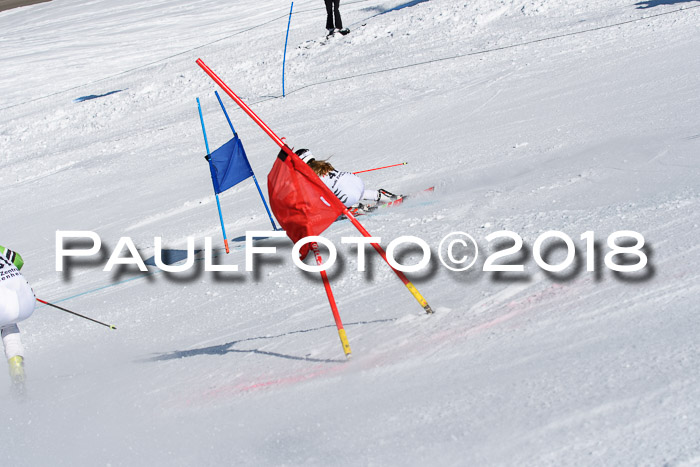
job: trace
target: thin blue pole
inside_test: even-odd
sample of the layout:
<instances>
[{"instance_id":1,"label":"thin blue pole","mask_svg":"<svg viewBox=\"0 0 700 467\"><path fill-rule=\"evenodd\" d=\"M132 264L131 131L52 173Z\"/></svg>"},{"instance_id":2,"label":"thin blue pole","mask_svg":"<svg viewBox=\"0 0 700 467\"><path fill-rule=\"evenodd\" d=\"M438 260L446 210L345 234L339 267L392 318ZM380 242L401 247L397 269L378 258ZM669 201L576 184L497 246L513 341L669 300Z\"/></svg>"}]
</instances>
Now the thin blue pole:
<instances>
[{"instance_id":1,"label":"thin blue pole","mask_svg":"<svg viewBox=\"0 0 700 467\"><path fill-rule=\"evenodd\" d=\"M289 17L287 31L286 35L284 52L283 61L283 74L282 79L283 97L285 97L285 74L286 54L287 46L290 26L293 7L293 1L291 4Z\"/></svg>"},{"instance_id":2,"label":"thin blue pole","mask_svg":"<svg viewBox=\"0 0 700 467\"><path fill-rule=\"evenodd\" d=\"M269 217L272 224L273 228L275 231L280 230L276 225L273 219L272 215L268 206L265 200L265 199L258 182L254 174L253 174L252 178L253 178L255 184L262 200Z\"/></svg>"},{"instance_id":3,"label":"thin blue pole","mask_svg":"<svg viewBox=\"0 0 700 467\"><path fill-rule=\"evenodd\" d=\"M218 91L215 91L215 94L219 102L232 131L234 135L235 136L236 136L236 132L229 117L227 112L221 99L218 93Z\"/></svg>"},{"instance_id":4,"label":"thin blue pole","mask_svg":"<svg viewBox=\"0 0 700 467\"><path fill-rule=\"evenodd\" d=\"M267 212L271 222L274 230L279 230L275 223L271 212L265 200L264 196L257 180L254 173L253 173L252 177L259 193L262 201ZM217 90L215 94L219 102L234 135L234 137L237 135L228 114L220 97ZM251 170L252 173L252 167Z\"/></svg>"},{"instance_id":5,"label":"thin blue pole","mask_svg":"<svg viewBox=\"0 0 700 467\"><path fill-rule=\"evenodd\" d=\"M218 194L218 183L216 177L214 168L210 158L210 152L205 128L203 118L200 101L199 98L196 98L197 101L199 114L203 133L209 166L215 193L218 211L223 235L226 253L230 252L221 209L220 201Z\"/></svg>"}]
</instances>

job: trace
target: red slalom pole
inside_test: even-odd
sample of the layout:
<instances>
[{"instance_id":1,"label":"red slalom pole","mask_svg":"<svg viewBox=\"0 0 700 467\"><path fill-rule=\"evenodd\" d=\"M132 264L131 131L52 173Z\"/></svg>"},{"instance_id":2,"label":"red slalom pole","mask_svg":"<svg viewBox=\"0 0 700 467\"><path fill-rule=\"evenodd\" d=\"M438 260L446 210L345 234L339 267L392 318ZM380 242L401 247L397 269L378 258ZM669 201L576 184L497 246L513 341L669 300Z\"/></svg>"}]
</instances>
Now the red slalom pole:
<instances>
[{"instance_id":1,"label":"red slalom pole","mask_svg":"<svg viewBox=\"0 0 700 467\"><path fill-rule=\"evenodd\" d=\"M326 271L320 271L320 272L335 322L344 352L347 358L351 358L351 350L349 344L338 310ZM310 246L314 253L317 265L322 266L322 259L316 242L312 242Z\"/></svg>"},{"instance_id":2,"label":"red slalom pole","mask_svg":"<svg viewBox=\"0 0 700 467\"><path fill-rule=\"evenodd\" d=\"M435 313L425 299L416 288L408 279L403 272L396 269L389 263L384 249L377 243L371 243L371 244L382 258L389 266L399 278L426 312L426 313L430 314ZM351 213L346 207L344 214L360 232L364 237L371 237L371 235Z\"/></svg>"},{"instance_id":3,"label":"red slalom pole","mask_svg":"<svg viewBox=\"0 0 700 467\"><path fill-rule=\"evenodd\" d=\"M409 162L405 162L397 164L396 164L370 169L354 172L352 173L354 174L358 174L373 171L380 170L388 168L400 166L409 164L407 163Z\"/></svg>"},{"instance_id":4,"label":"red slalom pole","mask_svg":"<svg viewBox=\"0 0 700 467\"><path fill-rule=\"evenodd\" d=\"M227 93L248 115L253 120L282 148L286 146L282 140L244 103L208 66L200 59L197 59L196 63L221 87L223 91ZM288 150L289 153L293 154L292 150Z\"/></svg>"},{"instance_id":5,"label":"red slalom pole","mask_svg":"<svg viewBox=\"0 0 700 467\"><path fill-rule=\"evenodd\" d=\"M235 101L248 116L260 126L281 149L291 157L297 156L245 103L200 59L195 62ZM402 272L392 267L388 260L384 249L376 242L371 244L389 266L404 284L415 298L428 314L432 314L433 310L415 287ZM346 207L342 213L348 218L363 236L368 237L372 236L358 221ZM329 189L328 194L333 194Z\"/></svg>"}]
</instances>

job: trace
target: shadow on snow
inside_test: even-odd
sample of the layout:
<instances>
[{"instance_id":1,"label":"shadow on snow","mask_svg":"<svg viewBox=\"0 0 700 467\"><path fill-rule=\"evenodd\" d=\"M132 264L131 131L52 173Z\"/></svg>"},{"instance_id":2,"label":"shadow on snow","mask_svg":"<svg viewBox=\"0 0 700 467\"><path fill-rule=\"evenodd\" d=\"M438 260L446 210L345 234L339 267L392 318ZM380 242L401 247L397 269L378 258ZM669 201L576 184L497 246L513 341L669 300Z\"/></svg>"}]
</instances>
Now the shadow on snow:
<instances>
[{"instance_id":1,"label":"shadow on snow","mask_svg":"<svg viewBox=\"0 0 700 467\"><path fill-rule=\"evenodd\" d=\"M230 342L223 344L187 350L174 351L156 355L140 361L147 362L163 361L203 355L225 355L229 353L236 353L255 354L292 360L305 361L319 363L337 363L344 362L346 359L319 359L306 356L298 356L260 350L261 349L237 349L233 347L241 343L259 340L264 340L275 339L296 334L312 332L329 328L335 328L334 324L314 328L294 331L271 336L263 336L247 338ZM388 318L369 321L363 321L345 324L345 327L369 324L381 323L395 321L395 318Z\"/></svg>"},{"instance_id":2,"label":"shadow on snow","mask_svg":"<svg viewBox=\"0 0 700 467\"><path fill-rule=\"evenodd\" d=\"M700 0L649 0L645 1L642 1L635 4L638 9L642 9L651 8L664 5L673 5L683 3L687 3L699 1Z\"/></svg>"},{"instance_id":3,"label":"shadow on snow","mask_svg":"<svg viewBox=\"0 0 700 467\"><path fill-rule=\"evenodd\" d=\"M391 12L400 10L406 8L415 6L415 5L429 1L430 0L414 0L407 2L392 8L386 9L382 7L376 6L378 7L370 7L365 10L371 11L375 11L379 12L367 19L373 18L377 16Z\"/></svg>"},{"instance_id":4,"label":"shadow on snow","mask_svg":"<svg viewBox=\"0 0 700 467\"><path fill-rule=\"evenodd\" d=\"M74 102L82 102L99 98L111 95L120 92L124 91L120 89L121 90L116 90L99 95L92 95L82 96L77 98L72 101Z\"/></svg>"}]
</instances>

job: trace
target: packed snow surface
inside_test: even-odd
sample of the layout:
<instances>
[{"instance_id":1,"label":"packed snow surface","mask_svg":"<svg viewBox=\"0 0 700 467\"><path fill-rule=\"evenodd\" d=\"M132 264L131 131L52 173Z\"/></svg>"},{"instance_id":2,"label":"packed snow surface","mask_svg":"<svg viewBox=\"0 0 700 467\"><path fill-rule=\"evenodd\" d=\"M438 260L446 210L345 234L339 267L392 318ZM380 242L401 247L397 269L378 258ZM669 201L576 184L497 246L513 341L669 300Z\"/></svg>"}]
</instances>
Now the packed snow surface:
<instances>
[{"instance_id":1,"label":"packed snow surface","mask_svg":"<svg viewBox=\"0 0 700 467\"><path fill-rule=\"evenodd\" d=\"M29 389L25 401L2 396L4 450L0 456L6 465L524 465L696 465L700 463L700 228L700 2L679 0L416 0L366 0L342 2L341 11L350 35L325 38L323 5L315 0L296 1L286 56L285 94L282 98L283 51L290 4L268 0L53 1L0 12L0 192L4 214L0 243L20 252L27 261L23 273L39 297L118 327L116 331L41 305L22 327ZM244 233L272 229L253 182L248 179L220 196L232 252L225 255L195 98L200 98L212 150L232 136L214 93L218 89L264 191L278 148L195 63L200 57L290 146L310 148L342 170L356 171L403 162L408 165L362 174L367 186L407 194L435 185L435 193L361 218L363 225L385 245L402 235L425 239L433 253L428 268L408 275L436 312L428 317L379 256L367 250L367 271L357 272L357 251L339 239L359 235L349 221L336 222L323 234L338 247L339 259L328 273L354 356L345 360L320 278L293 265L289 239L259 240L255 245L277 247L277 255L261 256L254 272L245 272ZM177 255L194 236L197 250L212 236L216 262L239 266L239 272L206 272L201 250L189 271L170 274L150 265L148 275L131 266L102 271L122 236L131 238L145 261L154 256L155 236ZM615 273L605 264L610 234L631 230L644 236L647 265L639 272ZM56 272L56 230L94 230L102 240L101 255L70 261L64 272ZM470 233L480 248L476 265L464 272L450 271L437 258L441 239L455 231ZM575 247L574 263L562 272L547 272L533 260L537 251L555 266L568 256L562 239L536 248L537 237L552 229L569 235ZM488 256L514 245L510 239L486 237L504 229L523 238L522 249L494 262L525 265L523 272L484 272ZM417 264L422 250L405 245L396 256L407 264ZM614 261L638 262L633 253Z\"/></svg>"}]
</instances>

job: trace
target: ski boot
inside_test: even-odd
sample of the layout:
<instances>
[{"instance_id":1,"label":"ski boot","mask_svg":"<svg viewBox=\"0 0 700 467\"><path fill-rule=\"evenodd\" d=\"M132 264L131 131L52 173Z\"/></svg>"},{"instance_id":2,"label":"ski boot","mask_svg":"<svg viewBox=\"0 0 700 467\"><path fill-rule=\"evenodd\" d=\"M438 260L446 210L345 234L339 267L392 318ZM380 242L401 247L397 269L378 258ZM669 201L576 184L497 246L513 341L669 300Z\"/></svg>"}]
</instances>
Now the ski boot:
<instances>
[{"instance_id":1,"label":"ski boot","mask_svg":"<svg viewBox=\"0 0 700 467\"><path fill-rule=\"evenodd\" d=\"M14 356L8 360L9 371L12 384L13 393L21 397L25 395L25 382L26 378L24 368L24 361L22 356Z\"/></svg>"},{"instance_id":2,"label":"ski boot","mask_svg":"<svg viewBox=\"0 0 700 467\"><path fill-rule=\"evenodd\" d=\"M375 203L367 203L369 204L362 203L358 203L349 209L352 215L363 215L373 211L377 209L378 205Z\"/></svg>"},{"instance_id":3,"label":"ski boot","mask_svg":"<svg viewBox=\"0 0 700 467\"><path fill-rule=\"evenodd\" d=\"M344 36L350 33L350 30L348 28L344 28L337 31Z\"/></svg>"},{"instance_id":4,"label":"ski boot","mask_svg":"<svg viewBox=\"0 0 700 467\"><path fill-rule=\"evenodd\" d=\"M379 195L379 199L377 201L380 203L389 203L394 201L400 198L402 196L400 195L396 195L384 189L379 189L378 191Z\"/></svg>"}]
</instances>

